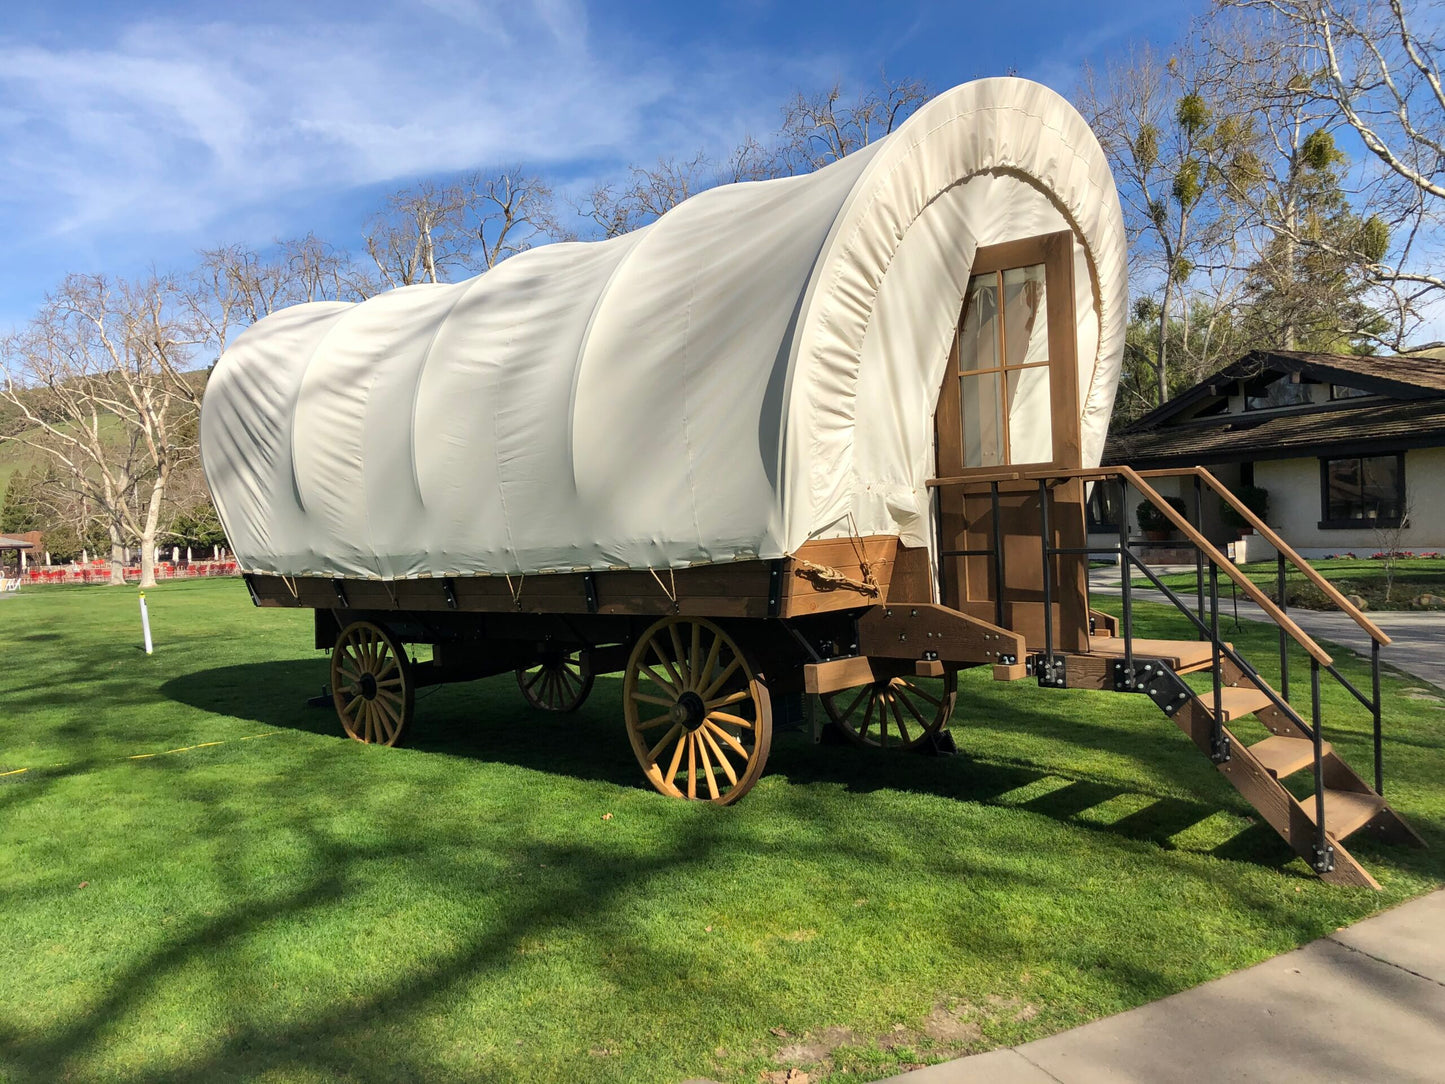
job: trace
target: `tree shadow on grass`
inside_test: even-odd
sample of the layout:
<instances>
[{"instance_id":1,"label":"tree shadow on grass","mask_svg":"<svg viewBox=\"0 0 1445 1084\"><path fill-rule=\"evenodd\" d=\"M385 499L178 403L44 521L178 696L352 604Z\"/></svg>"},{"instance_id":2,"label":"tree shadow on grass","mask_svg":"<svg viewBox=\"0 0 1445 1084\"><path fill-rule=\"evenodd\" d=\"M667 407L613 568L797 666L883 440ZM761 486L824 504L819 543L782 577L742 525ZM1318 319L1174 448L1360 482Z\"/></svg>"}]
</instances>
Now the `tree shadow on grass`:
<instances>
[{"instance_id":1,"label":"tree shadow on grass","mask_svg":"<svg viewBox=\"0 0 1445 1084\"><path fill-rule=\"evenodd\" d=\"M1110 778L1024 763L1001 763L964 756L936 758L849 746L818 746L802 733L776 734L766 774L800 785L838 785L860 795L883 790L930 795L1037 814L1065 824L1175 850L1173 838L1225 809L1234 792L1216 782L1220 804L1151 793ZM416 751L504 764L577 779L648 791L620 722L621 710L615 682L599 681L589 702L576 713L558 716L523 705L512 678L506 675L481 682L420 690L417 719L405 744ZM331 705L307 708L304 701L318 693L327 673L320 660L287 660L214 668L176 677L160 688L165 696L199 709L251 719L265 725L345 740ZM1263 838L1246 829L1244 842L1224 841L1212 852L1223 858L1281 870L1293 860L1293 851L1271 831ZM1055 716L1012 707L1007 718L994 714L990 726L1049 736L1060 730L1059 741L1087 744L1074 725L1062 726ZM1147 804L1113 821L1085 816L1098 806L1124 797ZM1118 744L1118 751L1146 760L1137 743L1102 730L1092 736ZM1046 782L1058 784L1037 796L1014 801L1013 794ZM1159 756L1172 766L1181 759L1177 751L1160 742Z\"/></svg>"}]
</instances>

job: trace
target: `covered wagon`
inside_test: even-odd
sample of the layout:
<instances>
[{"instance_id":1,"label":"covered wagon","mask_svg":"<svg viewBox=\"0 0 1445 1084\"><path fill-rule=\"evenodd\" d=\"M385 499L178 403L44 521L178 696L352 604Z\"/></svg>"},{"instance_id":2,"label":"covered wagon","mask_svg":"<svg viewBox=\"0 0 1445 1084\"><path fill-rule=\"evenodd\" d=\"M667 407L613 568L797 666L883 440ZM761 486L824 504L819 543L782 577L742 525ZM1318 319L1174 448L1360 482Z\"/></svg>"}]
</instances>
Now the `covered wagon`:
<instances>
[{"instance_id":1,"label":"covered wagon","mask_svg":"<svg viewBox=\"0 0 1445 1084\"><path fill-rule=\"evenodd\" d=\"M539 709L572 710L588 695L595 674L622 672L625 724L646 778L665 794L731 803L756 782L770 749L774 703L801 692L817 693L832 724L859 743L908 748L928 742L953 713L958 669L990 665L996 677L1144 691L1144 664L1183 669L1201 653L1141 649L1087 602L1084 494L1098 467L1119 374L1126 321L1125 237L1119 202L1103 151L1079 113L1050 89L1017 78L974 81L933 98L888 136L810 175L722 186L686 200L649 226L610 240L533 248L466 282L399 288L357 304L307 303L270 315L240 336L217 365L203 404L201 452L216 507L257 605L314 608L317 647L331 649L331 695L347 735L393 745L408 732L416 687L516 671L522 694ZM408 645L429 645L429 661L414 663Z\"/></svg>"}]
</instances>

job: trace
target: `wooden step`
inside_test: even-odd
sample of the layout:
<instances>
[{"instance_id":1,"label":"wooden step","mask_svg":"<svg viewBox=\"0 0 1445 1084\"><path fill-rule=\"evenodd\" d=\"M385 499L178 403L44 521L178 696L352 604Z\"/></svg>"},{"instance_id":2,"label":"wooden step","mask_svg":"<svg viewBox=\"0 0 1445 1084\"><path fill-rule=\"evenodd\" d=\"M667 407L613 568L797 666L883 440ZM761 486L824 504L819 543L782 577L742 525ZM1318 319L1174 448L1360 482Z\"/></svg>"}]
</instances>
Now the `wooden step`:
<instances>
[{"instance_id":1,"label":"wooden step","mask_svg":"<svg viewBox=\"0 0 1445 1084\"><path fill-rule=\"evenodd\" d=\"M1189 671L1211 666L1213 661L1213 647L1208 641L1180 641L1134 638L1132 642L1134 658L1139 659L1159 659L1176 671ZM1089 644L1089 653L1120 658L1125 656L1125 640L1120 637L1091 637Z\"/></svg>"},{"instance_id":2,"label":"wooden step","mask_svg":"<svg viewBox=\"0 0 1445 1084\"><path fill-rule=\"evenodd\" d=\"M1370 821L1382 809L1386 807L1385 799L1374 793L1338 790L1326 788L1324 794L1325 828L1329 835L1341 840L1347 837ZM1316 805L1313 795L1299 801L1311 823L1315 823Z\"/></svg>"},{"instance_id":3,"label":"wooden step","mask_svg":"<svg viewBox=\"0 0 1445 1084\"><path fill-rule=\"evenodd\" d=\"M1252 686L1222 687L1220 699L1224 722L1240 718L1272 705L1272 701L1266 693ZM1213 691L1208 689L1194 694L1209 712L1213 713L1214 703Z\"/></svg>"},{"instance_id":4,"label":"wooden step","mask_svg":"<svg viewBox=\"0 0 1445 1084\"><path fill-rule=\"evenodd\" d=\"M1297 771L1314 765L1314 745L1310 739L1281 736L1273 736L1247 747L1249 751L1271 775L1278 779L1287 777ZM1322 743L1322 756L1328 756L1331 751L1330 743Z\"/></svg>"}]
</instances>

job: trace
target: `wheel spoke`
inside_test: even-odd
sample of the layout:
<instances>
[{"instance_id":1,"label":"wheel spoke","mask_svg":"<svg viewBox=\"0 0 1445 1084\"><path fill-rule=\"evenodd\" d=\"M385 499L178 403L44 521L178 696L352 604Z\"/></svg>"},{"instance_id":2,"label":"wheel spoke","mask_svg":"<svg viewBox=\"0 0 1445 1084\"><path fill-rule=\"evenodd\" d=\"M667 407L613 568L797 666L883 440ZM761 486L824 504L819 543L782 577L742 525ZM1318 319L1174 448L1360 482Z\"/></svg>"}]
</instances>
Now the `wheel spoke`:
<instances>
[{"instance_id":1,"label":"wheel spoke","mask_svg":"<svg viewBox=\"0 0 1445 1084\"><path fill-rule=\"evenodd\" d=\"M736 657L732 661L706 689L701 695L704 701L711 699L723 686L726 682L741 666L741 659Z\"/></svg>"},{"instance_id":2,"label":"wheel spoke","mask_svg":"<svg viewBox=\"0 0 1445 1084\"><path fill-rule=\"evenodd\" d=\"M686 655L676 623L668 626L669 637L674 651L673 658L684 689L691 688L691 679L686 660Z\"/></svg>"},{"instance_id":3,"label":"wheel spoke","mask_svg":"<svg viewBox=\"0 0 1445 1084\"><path fill-rule=\"evenodd\" d=\"M721 720L736 726L751 730L753 727L753 723L738 716L727 713L719 712L709 712L707 717L714 720Z\"/></svg>"},{"instance_id":4,"label":"wheel spoke","mask_svg":"<svg viewBox=\"0 0 1445 1084\"><path fill-rule=\"evenodd\" d=\"M709 718L704 722L704 726L719 736L746 761L750 758L746 748L730 733Z\"/></svg>"},{"instance_id":5,"label":"wheel spoke","mask_svg":"<svg viewBox=\"0 0 1445 1084\"><path fill-rule=\"evenodd\" d=\"M679 739L676 745L668 770L663 780L667 785L671 786L679 768L686 744L685 739Z\"/></svg>"},{"instance_id":6,"label":"wheel spoke","mask_svg":"<svg viewBox=\"0 0 1445 1084\"><path fill-rule=\"evenodd\" d=\"M688 770L687 795L689 799L696 799L696 737L694 732L688 731L686 737L687 747Z\"/></svg>"},{"instance_id":7,"label":"wheel spoke","mask_svg":"<svg viewBox=\"0 0 1445 1084\"><path fill-rule=\"evenodd\" d=\"M671 660L665 655L654 636L649 641L649 645L673 680L674 686L679 692L684 691L687 686Z\"/></svg>"},{"instance_id":8,"label":"wheel spoke","mask_svg":"<svg viewBox=\"0 0 1445 1084\"><path fill-rule=\"evenodd\" d=\"M925 731L931 726L932 721L928 713L921 711L913 702L907 694L918 691L910 686L901 684L894 689L896 698L913 718L916 724Z\"/></svg>"},{"instance_id":9,"label":"wheel spoke","mask_svg":"<svg viewBox=\"0 0 1445 1084\"><path fill-rule=\"evenodd\" d=\"M715 700L708 701L705 706L710 711L714 709L740 703L751 699L751 693L747 690L741 690Z\"/></svg>"},{"instance_id":10,"label":"wheel spoke","mask_svg":"<svg viewBox=\"0 0 1445 1084\"><path fill-rule=\"evenodd\" d=\"M379 699L374 702L377 708L379 725L384 739L389 742L394 736L399 724L399 719L388 704Z\"/></svg>"},{"instance_id":11,"label":"wheel spoke","mask_svg":"<svg viewBox=\"0 0 1445 1084\"><path fill-rule=\"evenodd\" d=\"M648 763L655 764L659 755L678 735L686 732L686 728L680 723L676 723L664 736L647 754Z\"/></svg>"},{"instance_id":12,"label":"wheel spoke","mask_svg":"<svg viewBox=\"0 0 1445 1084\"><path fill-rule=\"evenodd\" d=\"M839 714L839 718L844 719L851 717L863 701L863 698L871 693L871 686L865 685L858 691L858 695L854 698L850 705Z\"/></svg>"},{"instance_id":13,"label":"wheel spoke","mask_svg":"<svg viewBox=\"0 0 1445 1084\"><path fill-rule=\"evenodd\" d=\"M688 675L694 689L700 686L701 678L699 667L701 660L701 639L702 625L693 622L692 627L688 660Z\"/></svg>"},{"instance_id":14,"label":"wheel spoke","mask_svg":"<svg viewBox=\"0 0 1445 1084\"><path fill-rule=\"evenodd\" d=\"M892 712L895 719L900 739L905 744L911 743L911 739L902 714L899 704L899 697L892 694L891 701Z\"/></svg>"},{"instance_id":15,"label":"wheel spoke","mask_svg":"<svg viewBox=\"0 0 1445 1084\"><path fill-rule=\"evenodd\" d=\"M906 689L909 694L918 696L939 708L943 708L943 701L933 696L922 688L915 684L904 682L900 682L898 686L902 689Z\"/></svg>"},{"instance_id":16,"label":"wheel spoke","mask_svg":"<svg viewBox=\"0 0 1445 1084\"><path fill-rule=\"evenodd\" d=\"M737 785L737 775L726 755L708 731L706 725L698 731L707 747L710 747L717 760L718 764L732 785Z\"/></svg>"},{"instance_id":17,"label":"wheel spoke","mask_svg":"<svg viewBox=\"0 0 1445 1084\"><path fill-rule=\"evenodd\" d=\"M673 720L673 715L669 712L638 723L634 729L640 732L651 729Z\"/></svg>"},{"instance_id":18,"label":"wheel spoke","mask_svg":"<svg viewBox=\"0 0 1445 1084\"><path fill-rule=\"evenodd\" d=\"M671 680L658 675L648 663L639 664L638 671L639 676L646 677L659 687L670 693L675 697L682 692Z\"/></svg>"},{"instance_id":19,"label":"wheel spoke","mask_svg":"<svg viewBox=\"0 0 1445 1084\"><path fill-rule=\"evenodd\" d=\"M702 764L710 798L716 800L719 796L718 788L711 761L708 752L708 747L700 731L693 731L692 736L698 752L698 756Z\"/></svg>"},{"instance_id":20,"label":"wheel spoke","mask_svg":"<svg viewBox=\"0 0 1445 1084\"><path fill-rule=\"evenodd\" d=\"M876 697L870 685L868 692L867 705L862 723L858 730L858 734L860 738L866 736L867 731L871 723L876 703Z\"/></svg>"},{"instance_id":21,"label":"wheel spoke","mask_svg":"<svg viewBox=\"0 0 1445 1084\"><path fill-rule=\"evenodd\" d=\"M666 699L634 691L632 691L631 698L635 701L670 708L676 703L675 699Z\"/></svg>"},{"instance_id":22,"label":"wheel spoke","mask_svg":"<svg viewBox=\"0 0 1445 1084\"><path fill-rule=\"evenodd\" d=\"M700 689L707 681L717 663L719 652L722 645L722 639L721 635L714 634L711 644L700 673L697 678L697 685Z\"/></svg>"}]
</instances>

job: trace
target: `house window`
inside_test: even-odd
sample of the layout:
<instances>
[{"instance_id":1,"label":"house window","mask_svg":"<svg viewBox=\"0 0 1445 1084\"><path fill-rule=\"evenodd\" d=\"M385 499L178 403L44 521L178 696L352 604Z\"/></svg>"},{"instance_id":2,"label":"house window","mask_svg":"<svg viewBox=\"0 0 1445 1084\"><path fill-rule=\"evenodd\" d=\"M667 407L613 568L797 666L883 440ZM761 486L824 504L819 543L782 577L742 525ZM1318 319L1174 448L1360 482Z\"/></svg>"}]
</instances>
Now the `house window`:
<instances>
[{"instance_id":1,"label":"house window","mask_svg":"<svg viewBox=\"0 0 1445 1084\"><path fill-rule=\"evenodd\" d=\"M1119 487L1112 481L1095 481L1086 506L1087 522L1087 532L1092 533L1117 532L1119 524Z\"/></svg>"},{"instance_id":2,"label":"house window","mask_svg":"<svg viewBox=\"0 0 1445 1084\"><path fill-rule=\"evenodd\" d=\"M1339 400L1371 396L1373 393L1365 389L1339 384L1331 384L1331 400Z\"/></svg>"},{"instance_id":3,"label":"house window","mask_svg":"<svg viewBox=\"0 0 1445 1084\"><path fill-rule=\"evenodd\" d=\"M1405 505L1404 454L1380 456L1321 459L1322 511L1321 529L1399 526Z\"/></svg>"},{"instance_id":4,"label":"house window","mask_svg":"<svg viewBox=\"0 0 1445 1084\"><path fill-rule=\"evenodd\" d=\"M1244 409L1252 411L1310 404L1311 400L1310 386L1291 375L1284 375L1262 386L1256 385L1247 390Z\"/></svg>"}]
</instances>

